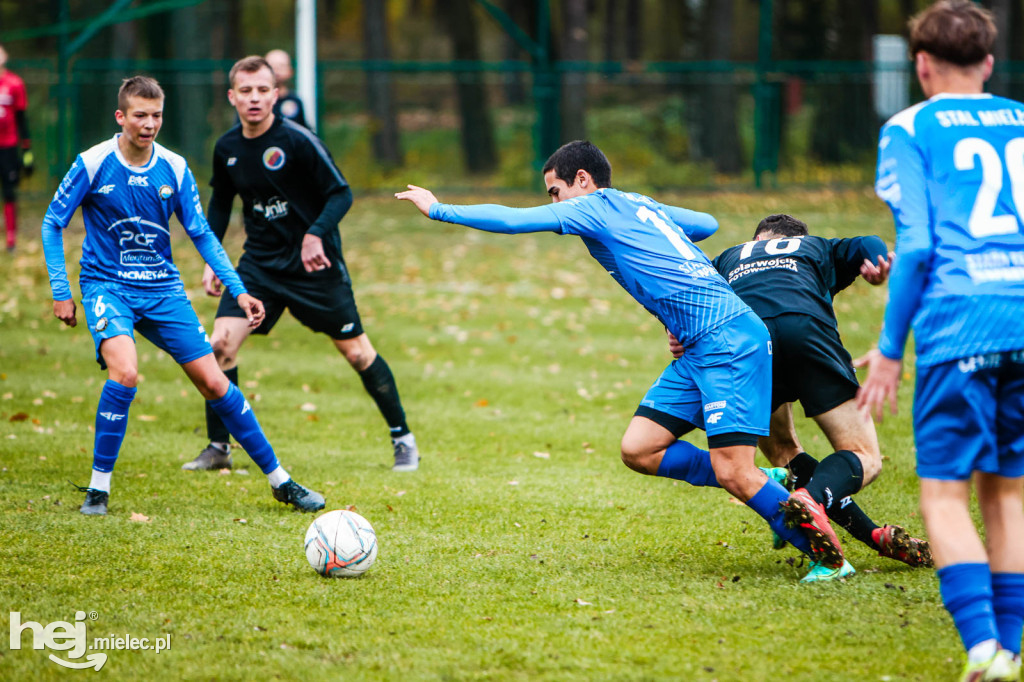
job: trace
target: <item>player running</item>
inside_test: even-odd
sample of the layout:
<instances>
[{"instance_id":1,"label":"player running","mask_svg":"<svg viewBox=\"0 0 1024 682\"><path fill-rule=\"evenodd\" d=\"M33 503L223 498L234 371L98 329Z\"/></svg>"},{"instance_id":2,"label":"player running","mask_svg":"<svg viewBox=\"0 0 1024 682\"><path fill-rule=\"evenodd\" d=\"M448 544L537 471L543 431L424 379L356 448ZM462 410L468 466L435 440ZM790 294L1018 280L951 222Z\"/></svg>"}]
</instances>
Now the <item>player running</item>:
<instances>
[{"instance_id":1,"label":"player running","mask_svg":"<svg viewBox=\"0 0 1024 682\"><path fill-rule=\"evenodd\" d=\"M27 100L25 88L22 79L6 68L7 53L0 45L0 196L3 200L7 252L13 252L16 246L17 224L17 196L16 191L21 175L30 175L33 169L33 156L26 115Z\"/></svg>"},{"instance_id":2,"label":"player running","mask_svg":"<svg viewBox=\"0 0 1024 682\"><path fill-rule=\"evenodd\" d=\"M86 319L95 344L97 362L109 372L97 409L92 477L80 512L89 515L107 514L112 472L125 435L129 408L136 393L138 361L133 331L137 331L176 360L206 400L269 479L274 498L307 512L324 508L324 498L292 480L277 458L243 394L218 368L205 332L187 298L179 273L172 261L169 218L174 213L206 262L213 267L245 312L247 324L257 326L265 317L262 303L247 293L202 214L195 180L184 159L154 142L162 124L164 93L155 79L139 76L125 80L120 88L115 118L122 132L78 155L55 194L42 222L42 239L54 302L54 315L70 327L77 324L76 308L67 278L62 232L80 205L86 230L82 252L80 282Z\"/></svg>"},{"instance_id":3,"label":"player running","mask_svg":"<svg viewBox=\"0 0 1024 682\"><path fill-rule=\"evenodd\" d=\"M413 186L395 197L411 201L428 217L491 232L516 233L547 231L580 236L595 259L646 309L656 316L686 346L686 353L667 367L646 395L622 438L623 463L640 473L677 478L677 462L690 460L694 446L678 438L695 427L706 431L715 476L722 486L764 518L776 532L809 555L830 566L842 566L843 556L830 528L804 527L806 535L785 525L780 505L788 500L788 491L753 465L758 436L768 436L770 375L760 370L770 361L769 337L763 322L740 300L694 244L717 230L717 222L709 215L661 204L646 196L611 189L611 167L603 153L590 142L573 141L556 150L543 167L545 185L553 203L524 210L495 205L455 206L441 203L426 189ZM824 513L814 522L829 525Z\"/></svg>"},{"instance_id":4,"label":"player running","mask_svg":"<svg viewBox=\"0 0 1024 682\"><path fill-rule=\"evenodd\" d=\"M759 439L759 446L774 467L789 467L798 493L807 504L821 505L830 518L884 557L893 558L914 567L932 565L928 543L912 537L899 526L877 526L850 497L876 477L882 463L874 424L858 412L855 399L858 388L851 357L842 344L833 305L834 296L853 283L859 274L874 286L886 282L890 265L885 244L878 236L832 239L810 236L805 223L785 214L768 216L758 224L752 241L729 248L712 262L736 293L765 323L772 338L772 416L769 437ZM801 448L793 422L791 403L800 400L806 415L816 421L836 452L819 462ZM804 579L806 583L845 577L855 572L848 561L838 570L815 564ZM670 333L670 348L676 357L684 351ZM689 467L689 472L707 471L708 463ZM694 485L715 485L714 481L696 480ZM694 456L708 457L702 450Z\"/></svg>"},{"instance_id":5,"label":"player running","mask_svg":"<svg viewBox=\"0 0 1024 682\"><path fill-rule=\"evenodd\" d=\"M286 308L309 329L326 334L362 380L366 392L373 398L389 429L394 453L393 471L412 471L418 469L419 453L414 435L409 429L392 370L374 348L362 326L354 298L351 279L343 259L338 224L353 203L351 190L322 142L307 129L271 112L278 92L273 71L264 58L252 56L238 61L229 72L229 99L242 121L216 141L213 163L212 194L208 209L209 225L220 240L226 233L235 196L241 196L246 240L237 271L244 285L267 306L267 318L255 328L247 323L245 311L232 299L223 297L218 308L211 342L219 365L233 383L238 383L237 355L250 333L268 334ZM209 444L185 469L218 469L232 466L228 432L217 412L206 409ZM202 284L209 295L219 296L221 282L212 268L206 267Z\"/></svg>"},{"instance_id":6,"label":"player running","mask_svg":"<svg viewBox=\"0 0 1024 682\"><path fill-rule=\"evenodd\" d=\"M917 369L913 414L922 513L938 569L940 593L968 653L962 681L1019 680L1024 605L1024 220L1024 104L982 92L992 69L996 27L991 14L968 0L944 0L919 13L910 21L910 47L921 88L928 99L893 116L880 131L876 192L893 211L897 233L896 258L890 280L889 300L877 349L867 355L869 371L857 402L881 418L885 401L895 413L904 349L911 323L914 331ZM970 501L973 477L986 536L983 543L972 521Z\"/></svg>"}]
</instances>

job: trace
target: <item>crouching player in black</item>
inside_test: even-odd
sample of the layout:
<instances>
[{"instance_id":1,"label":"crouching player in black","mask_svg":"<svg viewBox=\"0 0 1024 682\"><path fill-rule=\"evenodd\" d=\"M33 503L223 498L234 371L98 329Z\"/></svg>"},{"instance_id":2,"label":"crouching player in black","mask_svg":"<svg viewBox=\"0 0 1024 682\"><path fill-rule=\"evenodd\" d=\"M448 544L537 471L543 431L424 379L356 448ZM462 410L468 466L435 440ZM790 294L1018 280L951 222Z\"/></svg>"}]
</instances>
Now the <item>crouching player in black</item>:
<instances>
[{"instance_id":1,"label":"crouching player in black","mask_svg":"<svg viewBox=\"0 0 1024 682\"><path fill-rule=\"evenodd\" d=\"M810 236L806 224L788 215L769 215L758 224L752 241L729 248L712 262L738 295L765 322L773 343L771 436L759 439L759 446L774 467L788 467L804 511L795 514L821 511L879 554L916 567L932 565L929 543L912 537L902 528L894 525L877 526L850 497L876 478L881 469L881 457L874 423L857 409L855 399L859 386L851 357L842 344L832 303L834 296L861 276L875 286L886 281L890 264L884 242L876 236L836 239ZM794 428L791 403L798 400L823 431L835 451L820 462L803 450ZM855 572L847 561L835 570L815 563L803 581L810 582L844 577ZM677 357L683 350L670 334L670 348ZM784 545L776 536L776 548Z\"/></svg>"},{"instance_id":2,"label":"crouching player in black","mask_svg":"<svg viewBox=\"0 0 1024 682\"><path fill-rule=\"evenodd\" d=\"M394 452L394 471L412 471L418 467L419 454L413 434L409 431L393 374L384 359L375 350L362 327L342 253L338 224L353 202L351 190L321 141L310 131L271 112L278 94L273 70L263 57L251 56L238 61L230 71L229 98L241 122L222 136L215 145L208 219L213 232L222 239L227 229L235 195L241 195L246 239L237 270L248 291L265 303L266 319L254 332L267 335L286 308L305 326L328 335L358 375L389 426ZM219 365L231 381L238 384L237 353L250 332L244 314L231 298L221 298L211 341ZM207 409L209 445L184 469L217 469L231 466L228 433L218 415ZM209 295L220 295L221 283L208 266L202 279Z\"/></svg>"}]
</instances>

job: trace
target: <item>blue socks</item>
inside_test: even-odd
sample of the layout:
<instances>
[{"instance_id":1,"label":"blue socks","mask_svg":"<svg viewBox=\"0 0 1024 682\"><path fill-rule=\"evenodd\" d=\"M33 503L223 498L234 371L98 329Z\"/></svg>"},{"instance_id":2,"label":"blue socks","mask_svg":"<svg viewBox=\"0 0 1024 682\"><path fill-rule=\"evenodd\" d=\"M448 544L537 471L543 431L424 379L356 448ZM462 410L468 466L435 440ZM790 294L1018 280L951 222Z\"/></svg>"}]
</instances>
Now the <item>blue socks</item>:
<instances>
[{"instance_id":1,"label":"blue socks","mask_svg":"<svg viewBox=\"0 0 1024 682\"><path fill-rule=\"evenodd\" d=\"M944 605L952 617L966 650L969 650L976 645L991 639L1002 641L997 627L993 604L992 577L988 563L962 563L947 566L938 570L937 575L940 582L940 592ZM1016 630L1016 645L1019 650L1021 631L1019 625Z\"/></svg>"},{"instance_id":2,"label":"blue socks","mask_svg":"<svg viewBox=\"0 0 1024 682\"><path fill-rule=\"evenodd\" d=\"M1022 630L1024 630L1024 574L1016 573L992 573L991 580L993 595L993 608L1001 646L1009 650L1017 656L1021 653Z\"/></svg>"},{"instance_id":3,"label":"blue socks","mask_svg":"<svg viewBox=\"0 0 1024 682\"><path fill-rule=\"evenodd\" d=\"M250 406L236 385L230 384L227 393L220 399L207 402L225 424L230 432L259 467L264 474L268 474L279 467L278 460L271 445L262 430Z\"/></svg>"},{"instance_id":4,"label":"blue socks","mask_svg":"<svg viewBox=\"0 0 1024 682\"><path fill-rule=\"evenodd\" d=\"M667 448L657 471L657 476L670 478L687 482L694 486L703 487L721 487L717 480L712 467L709 452L685 441L678 440Z\"/></svg>"},{"instance_id":5,"label":"blue socks","mask_svg":"<svg viewBox=\"0 0 1024 682\"><path fill-rule=\"evenodd\" d=\"M746 504L763 518L764 518L773 531L803 553L812 557L811 545L805 535L797 528L789 528L785 526L783 513L779 505L788 499L790 494L783 486L774 480L769 478L764 485Z\"/></svg>"},{"instance_id":6,"label":"blue socks","mask_svg":"<svg viewBox=\"0 0 1024 682\"><path fill-rule=\"evenodd\" d=\"M112 472L121 446L126 433L128 413L132 401L136 393L136 388L130 388L108 379L104 384L97 409L95 428L93 469L105 473Z\"/></svg>"},{"instance_id":7,"label":"blue socks","mask_svg":"<svg viewBox=\"0 0 1024 682\"><path fill-rule=\"evenodd\" d=\"M694 486L713 487L721 487L713 471L709 452L680 439L668 447L658 468L657 475L687 482ZM799 529L790 529L785 526L780 504L788 499L789 493L783 486L770 478L764 486L746 504L763 518L776 533L805 554L811 555L810 543Z\"/></svg>"}]
</instances>

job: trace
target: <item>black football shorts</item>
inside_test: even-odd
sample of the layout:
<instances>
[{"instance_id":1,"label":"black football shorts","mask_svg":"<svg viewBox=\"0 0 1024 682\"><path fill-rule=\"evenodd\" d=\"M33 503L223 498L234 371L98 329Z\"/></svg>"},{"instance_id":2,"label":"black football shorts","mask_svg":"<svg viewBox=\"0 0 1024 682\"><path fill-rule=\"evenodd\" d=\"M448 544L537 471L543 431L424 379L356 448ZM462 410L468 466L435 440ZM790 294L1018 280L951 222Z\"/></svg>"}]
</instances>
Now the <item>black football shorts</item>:
<instances>
[{"instance_id":1,"label":"black football shorts","mask_svg":"<svg viewBox=\"0 0 1024 682\"><path fill-rule=\"evenodd\" d=\"M362 335L363 331L350 281L344 270L334 270L327 276L304 276L270 271L262 268L243 257L238 264L237 271L249 294L262 301L266 310L266 318L253 334L268 334L286 309L301 323L316 332L324 333L338 341ZM246 317L245 313L230 295L222 295L216 317Z\"/></svg>"},{"instance_id":2,"label":"black football shorts","mask_svg":"<svg viewBox=\"0 0 1024 682\"><path fill-rule=\"evenodd\" d=\"M16 147L0 148L0 193L5 201L15 201L16 197L15 190L18 184L20 176L21 166L20 150Z\"/></svg>"},{"instance_id":3,"label":"black football shorts","mask_svg":"<svg viewBox=\"0 0 1024 682\"><path fill-rule=\"evenodd\" d=\"M787 314L763 320L772 338L773 383L771 408L773 412L784 403L800 401L808 418L818 416L854 398L859 387L850 355L843 345L837 330L826 323L808 315L800 314Z\"/></svg>"}]
</instances>

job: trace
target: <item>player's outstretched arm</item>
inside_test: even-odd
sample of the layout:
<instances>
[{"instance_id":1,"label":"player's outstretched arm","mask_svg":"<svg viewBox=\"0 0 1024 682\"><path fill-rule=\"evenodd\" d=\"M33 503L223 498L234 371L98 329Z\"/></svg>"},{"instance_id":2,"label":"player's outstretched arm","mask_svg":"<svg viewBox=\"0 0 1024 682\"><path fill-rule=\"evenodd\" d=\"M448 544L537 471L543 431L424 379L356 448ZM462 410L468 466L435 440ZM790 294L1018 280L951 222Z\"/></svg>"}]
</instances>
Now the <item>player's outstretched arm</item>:
<instances>
[{"instance_id":1,"label":"player's outstretched arm","mask_svg":"<svg viewBox=\"0 0 1024 682\"><path fill-rule=\"evenodd\" d=\"M430 208L433 204L438 202L433 193L426 189L413 185L407 185L408 190L394 194L396 199L409 201L415 205L425 216L430 217Z\"/></svg>"},{"instance_id":2,"label":"player's outstretched arm","mask_svg":"<svg viewBox=\"0 0 1024 682\"><path fill-rule=\"evenodd\" d=\"M877 421L882 421L884 412L884 403L888 401L891 414L895 415L897 411L897 391L902 372L902 360L888 358L876 348L854 361L854 367L868 367L868 374L857 393L857 407L867 414L873 414Z\"/></svg>"},{"instance_id":3,"label":"player's outstretched arm","mask_svg":"<svg viewBox=\"0 0 1024 682\"><path fill-rule=\"evenodd\" d=\"M236 300L240 308L245 312L250 328L256 329L263 321L265 317L265 311L263 302L246 293L238 295Z\"/></svg>"}]
</instances>

